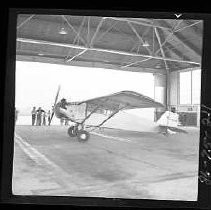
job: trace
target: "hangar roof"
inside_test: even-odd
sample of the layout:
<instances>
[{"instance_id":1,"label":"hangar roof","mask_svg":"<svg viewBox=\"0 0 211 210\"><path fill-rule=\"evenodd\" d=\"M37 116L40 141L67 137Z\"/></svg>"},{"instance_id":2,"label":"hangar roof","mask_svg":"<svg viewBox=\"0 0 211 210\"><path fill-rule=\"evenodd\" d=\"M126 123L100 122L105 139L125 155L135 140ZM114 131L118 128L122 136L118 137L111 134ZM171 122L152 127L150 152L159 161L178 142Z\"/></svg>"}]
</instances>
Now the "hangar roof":
<instances>
[{"instance_id":1,"label":"hangar roof","mask_svg":"<svg viewBox=\"0 0 211 210\"><path fill-rule=\"evenodd\" d=\"M34 15L24 14L18 15L17 26L16 60L31 61L60 64L78 66L97 67L129 71L160 73L164 74L168 71L175 71L190 68L200 68L201 64L202 46L202 36L203 24L202 20L170 19L125 18L115 17L83 16L57 15L42 15L38 14Z\"/></svg>"}]
</instances>

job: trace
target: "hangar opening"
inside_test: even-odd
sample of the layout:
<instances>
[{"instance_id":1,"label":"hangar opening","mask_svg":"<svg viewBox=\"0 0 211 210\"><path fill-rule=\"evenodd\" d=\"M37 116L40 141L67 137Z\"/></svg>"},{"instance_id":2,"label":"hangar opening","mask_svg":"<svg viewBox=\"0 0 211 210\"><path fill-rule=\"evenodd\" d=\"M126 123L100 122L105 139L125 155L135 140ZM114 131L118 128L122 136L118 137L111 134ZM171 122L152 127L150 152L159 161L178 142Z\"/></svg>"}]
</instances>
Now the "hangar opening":
<instances>
[{"instance_id":1,"label":"hangar opening","mask_svg":"<svg viewBox=\"0 0 211 210\"><path fill-rule=\"evenodd\" d=\"M19 14L17 20L16 59L16 99L17 119L15 129L15 148L13 190L15 194L84 196L147 199L184 200L197 200L197 194L200 107L202 40L203 21L191 19L171 19L91 16L26 14ZM28 172L28 184L25 188L17 181L31 166L26 163L27 156L38 164L34 171L38 178ZM63 115L57 115L57 104L62 99L69 101ZM39 113L38 107L43 107L42 117L47 116L43 125L43 119L36 124L37 117L33 120L33 106L36 106L35 113ZM43 175L48 168L51 172L50 178ZM80 146L83 136L90 139ZM40 180L42 176L45 184L41 187ZM69 128L69 123L78 124ZM79 142L74 140L80 134ZM37 157L33 160L35 149ZM58 166L56 170L52 165Z\"/></svg>"}]
</instances>

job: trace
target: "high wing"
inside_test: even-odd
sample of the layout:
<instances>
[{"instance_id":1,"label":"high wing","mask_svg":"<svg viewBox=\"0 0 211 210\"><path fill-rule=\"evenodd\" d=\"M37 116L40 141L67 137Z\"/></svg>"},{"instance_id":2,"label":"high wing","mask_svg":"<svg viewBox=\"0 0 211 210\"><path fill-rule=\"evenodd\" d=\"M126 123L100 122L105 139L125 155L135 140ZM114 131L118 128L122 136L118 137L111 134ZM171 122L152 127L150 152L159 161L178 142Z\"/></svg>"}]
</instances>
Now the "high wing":
<instances>
[{"instance_id":1,"label":"high wing","mask_svg":"<svg viewBox=\"0 0 211 210\"><path fill-rule=\"evenodd\" d=\"M123 110L139 108L155 108L164 107L164 105L158 102L157 102L151 98L143 95L139 93L132 91L123 91L116 93L105 96L95 98L81 102L80 103L80 104L85 103L90 107L94 107L92 108L98 107L99 109L115 111L119 110Z\"/></svg>"}]
</instances>

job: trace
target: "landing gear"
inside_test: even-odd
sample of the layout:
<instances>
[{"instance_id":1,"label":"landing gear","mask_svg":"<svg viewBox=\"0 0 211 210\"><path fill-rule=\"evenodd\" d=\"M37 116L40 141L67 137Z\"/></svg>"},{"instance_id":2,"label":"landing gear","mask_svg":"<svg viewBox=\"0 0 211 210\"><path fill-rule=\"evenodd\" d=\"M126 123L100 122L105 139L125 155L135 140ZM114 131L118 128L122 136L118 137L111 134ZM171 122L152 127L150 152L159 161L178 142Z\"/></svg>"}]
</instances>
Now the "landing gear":
<instances>
[{"instance_id":1,"label":"landing gear","mask_svg":"<svg viewBox=\"0 0 211 210\"><path fill-rule=\"evenodd\" d=\"M68 135L71 137L77 137L78 141L81 142L85 142L89 139L90 135L87 131L83 130L83 127L79 125L75 126L72 126L68 128Z\"/></svg>"},{"instance_id":2,"label":"landing gear","mask_svg":"<svg viewBox=\"0 0 211 210\"><path fill-rule=\"evenodd\" d=\"M68 128L68 135L71 137L76 137L76 135L77 135L75 131L75 127L73 126L72 126Z\"/></svg>"},{"instance_id":3,"label":"landing gear","mask_svg":"<svg viewBox=\"0 0 211 210\"><path fill-rule=\"evenodd\" d=\"M78 131L77 136L79 142L84 142L88 140L90 136L90 135L87 131L83 130L79 130L81 131Z\"/></svg>"}]
</instances>

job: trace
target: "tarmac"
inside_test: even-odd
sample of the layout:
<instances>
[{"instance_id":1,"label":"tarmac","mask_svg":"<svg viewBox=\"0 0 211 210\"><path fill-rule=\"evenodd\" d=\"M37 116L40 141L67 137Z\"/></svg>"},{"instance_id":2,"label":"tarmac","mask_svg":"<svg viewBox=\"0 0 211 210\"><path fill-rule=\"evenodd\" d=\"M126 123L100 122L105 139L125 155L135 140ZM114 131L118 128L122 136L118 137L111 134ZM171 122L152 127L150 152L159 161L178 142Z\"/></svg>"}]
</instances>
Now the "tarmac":
<instances>
[{"instance_id":1,"label":"tarmac","mask_svg":"<svg viewBox=\"0 0 211 210\"><path fill-rule=\"evenodd\" d=\"M141 199L170 200L196 201L198 192L199 129L195 128L186 128L188 133L179 133L167 136L158 133L129 131L114 129L106 129L97 130L92 132L88 141L84 143L78 142L76 138L70 138L67 134L67 127L63 126L41 126L17 125L15 129L14 146L13 181L13 194L18 195L46 195L88 197L122 198Z\"/></svg>"}]
</instances>

